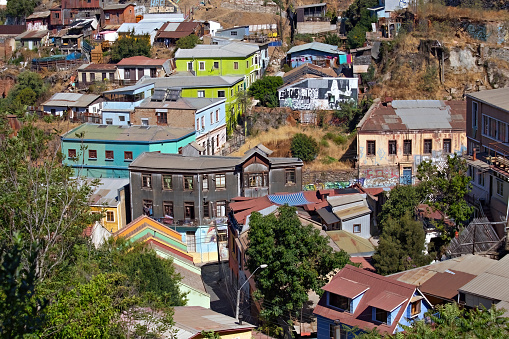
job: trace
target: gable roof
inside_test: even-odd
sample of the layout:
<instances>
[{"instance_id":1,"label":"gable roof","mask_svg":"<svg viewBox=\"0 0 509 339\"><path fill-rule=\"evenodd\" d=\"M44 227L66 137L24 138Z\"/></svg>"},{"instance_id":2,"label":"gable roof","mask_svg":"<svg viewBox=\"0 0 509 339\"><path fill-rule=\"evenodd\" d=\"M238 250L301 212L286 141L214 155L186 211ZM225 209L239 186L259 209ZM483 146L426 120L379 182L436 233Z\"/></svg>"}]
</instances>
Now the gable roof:
<instances>
[{"instance_id":1,"label":"gable roof","mask_svg":"<svg viewBox=\"0 0 509 339\"><path fill-rule=\"evenodd\" d=\"M292 47L287 53L289 55L299 52L307 50L314 50L332 54L346 54L343 52L339 51L338 47L333 45L326 44L314 41L314 42Z\"/></svg>"},{"instance_id":2,"label":"gable roof","mask_svg":"<svg viewBox=\"0 0 509 339\"><path fill-rule=\"evenodd\" d=\"M71 93L56 93L47 101L42 104L44 106L69 107L87 107L99 97L98 95L87 94Z\"/></svg>"},{"instance_id":3,"label":"gable roof","mask_svg":"<svg viewBox=\"0 0 509 339\"><path fill-rule=\"evenodd\" d=\"M143 56L132 56L134 57L129 57L123 59L117 63L117 66L161 66L169 60L167 59L154 59Z\"/></svg>"},{"instance_id":4,"label":"gable roof","mask_svg":"<svg viewBox=\"0 0 509 339\"><path fill-rule=\"evenodd\" d=\"M309 78L310 77L318 77L316 78L325 77L335 77L339 75L330 67L323 67L309 63L305 63L300 66L295 68L284 74L283 79L283 87L289 84L302 79L305 77Z\"/></svg>"},{"instance_id":5,"label":"gable roof","mask_svg":"<svg viewBox=\"0 0 509 339\"><path fill-rule=\"evenodd\" d=\"M324 295L314 310L314 314L330 319L334 320L338 319L343 324L353 327L357 326L362 329L372 329L376 327L381 333L388 333L393 334L396 329L401 318L405 312L406 306L413 296L416 289L415 286L390 279L382 276L347 264L343 269L341 269L323 289L332 293L340 294L339 283L335 280L340 279L346 279L360 285L364 285L369 287L360 300L356 308L354 313L345 312L334 309L327 306L327 295ZM371 306L391 311L397 308L399 305L403 305L390 325L372 321L372 313Z\"/></svg>"},{"instance_id":6,"label":"gable roof","mask_svg":"<svg viewBox=\"0 0 509 339\"><path fill-rule=\"evenodd\" d=\"M466 273L458 271L446 270L445 272L437 273L421 285L419 288L423 293L435 296L443 299L447 299L452 300L458 293L458 289L460 288L475 278L476 278L476 275Z\"/></svg>"},{"instance_id":7,"label":"gable roof","mask_svg":"<svg viewBox=\"0 0 509 339\"><path fill-rule=\"evenodd\" d=\"M172 76L161 78L155 78L145 79L143 82L144 84L149 83L153 83L155 86L155 88L194 88L217 87L230 87L244 80L244 77L226 76L204 76L206 77L188 76L172 75Z\"/></svg>"},{"instance_id":8,"label":"gable roof","mask_svg":"<svg viewBox=\"0 0 509 339\"><path fill-rule=\"evenodd\" d=\"M493 300L509 302L509 289L506 287L509 286L509 256L505 256L495 264L475 278L460 288L459 291L470 294Z\"/></svg>"},{"instance_id":9,"label":"gable roof","mask_svg":"<svg viewBox=\"0 0 509 339\"><path fill-rule=\"evenodd\" d=\"M18 35L26 31L26 26L24 25L0 25L0 35Z\"/></svg>"},{"instance_id":10,"label":"gable roof","mask_svg":"<svg viewBox=\"0 0 509 339\"><path fill-rule=\"evenodd\" d=\"M371 256L375 251L373 244L367 239L361 237L344 230L334 230L332 231L326 231L327 235L335 242L338 247L346 252L351 255L355 254L358 255Z\"/></svg>"},{"instance_id":11,"label":"gable roof","mask_svg":"<svg viewBox=\"0 0 509 339\"><path fill-rule=\"evenodd\" d=\"M198 45L191 49L178 49L175 55L175 59L202 58L245 58L259 50L259 46L252 44L245 43L239 42L233 42L228 44L222 45Z\"/></svg>"}]
</instances>

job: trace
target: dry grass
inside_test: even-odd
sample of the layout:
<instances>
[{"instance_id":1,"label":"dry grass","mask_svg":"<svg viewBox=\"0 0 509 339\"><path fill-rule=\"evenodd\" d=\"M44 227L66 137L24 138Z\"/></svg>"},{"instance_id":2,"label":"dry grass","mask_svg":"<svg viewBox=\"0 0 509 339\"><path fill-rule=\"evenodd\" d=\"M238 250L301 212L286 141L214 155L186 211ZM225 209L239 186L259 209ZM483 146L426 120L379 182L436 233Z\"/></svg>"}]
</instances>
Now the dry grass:
<instances>
[{"instance_id":1,"label":"dry grass","mask_svg":"<svg viewBox=\"0 0 509 339\"><path fill-rule=\"evenodd\" d=\"M318 157L313 162L305 164L305 167L311 170L322 171L342 169L346 169L351 168L351 162L347 161L343 162L338 160L342 158L350 145L355 139L354 135L349 136L347 142L342 145L338 145L331 140L327 140L328 147L324 146L320 142L324 137L326 133L330 132L336 134L343 132L337 128L320 129L322 128L303 126L294 126L286 125L276 129L270 129L266 132L262 132L255 136L247 138L245 144L236 152L232 153L232 156L242 156L248 150L261 143L275 152L270 156L277 157L291 157L290 149L291 139L296 133L302 133L312 137L319 143L320 150ZM323 162L328 156L337 160L328 165Z\"/></svg>"},{"instance_id":2,"label":"dry grass","mask_svg":"<svg viewBox=\"0 0 509 339\"><path fill-rule=\"evenodd\" d=\"M466 8L446 6L438 4L429 3L420 7L418 13L420 17L432 16L449 20L455 20L465 18L472 20L485 21L509 21L509 12L504 10L498 11L474 8Z\"/></svg>"}]
</instances>

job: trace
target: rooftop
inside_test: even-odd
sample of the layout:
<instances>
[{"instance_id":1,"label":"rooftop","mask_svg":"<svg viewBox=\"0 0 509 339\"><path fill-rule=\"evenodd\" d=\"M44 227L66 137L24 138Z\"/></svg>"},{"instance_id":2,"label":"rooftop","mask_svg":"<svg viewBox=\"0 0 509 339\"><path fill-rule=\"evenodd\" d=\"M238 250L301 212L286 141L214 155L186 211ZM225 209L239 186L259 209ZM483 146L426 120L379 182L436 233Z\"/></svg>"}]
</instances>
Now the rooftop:
<instances>
[{"instance_id":1,"label":"rooftop","mask_svg":"<svg viewBox=\"0 0 509 339\"><path fill-rule=\"evenodd\" d=\"M283 86L285 86L296 81L300 80L305 77L309 78L310 77L320 78L321 77L337 77L336 72L332 68L328 67L323 67L309 63L305 63L300 66L295 68L284 74L283 79L284 83Z\"/></svg>"},{"instance_id":2,"label":"rooftop","mask_svg":"<svg viewBox=\"0 0 509 339\"><path fill-rule=\"evenodd\" d=\"M116 66L162 66L166 61L167 63L168 59L154 59L143 56L135 56L133 57L125 58L118 62Z\"/></svg>"},{"instance_id":3,"label":"rooftop","mask_svg":"<svg viewBox=\"0 0 509 339\"><path fill-rule=\"evenodd\" d=\"M82 64L78 69L78 70L87 71L115 71L116 69L116 65L114 64Z\"/></svg>"},{"instance_id":4,"label":"rooftop","mask_svg":"<svg viewBox=\"0 0 509 339\"><path fill-rule=\"evenodd\" d=\"M326 44L314 41L315 42L313 42L293 47L286 53L291 55L291 54L311 49L314 50L332 54L346 54L343 52L339 51L338 47L333 45Z\"/></svg>"},{"instance_id":5,"label":"rooftop","mask_svg":"<svg viewBox=\"0 0 509 339\"><path fill-rule=\"evenodd\" d=\"M234 42L224 45L198 45L192 49L179 49L175 54L175 59L202 58L245 58L259 50L259 46L257 45L239 42Z\"/></svg>"},{"instance_id":6,"label":"rooftop","mask_svg":"<svg viewBox=\"0 0 509 339\"><path fill-rule=\"evenodd\" d=\"M26 31L26 26L24 25L0 25L0 35L18 35Z\"/></svg>"},{"instance_id":7,"label":"rooftop","mask_svg":"<svg viewBox=\"0 0 509 339\"><path fill-rule=\"evenodd\" d=\"M39 12L35 12L28 16L26 19L27 20L42 18L44 18L49 17L51 12L49 11L43 11Z\"/></svg>"},{"instance_id":8,"label":"rooftop","mask_svg":"<svg viewBox=\"0 0 509 339\"><path fill-rule=\"evenodd\" d=\"M159 29L164 23L166 21L148 22L142 22L143 20L137 23L123 23L116 32L121 33L129 33L134 30L134 35L141 35L150 34L155 31Z\"/></svg>"},{"instance_id":9,"label":"rooftop","mask_svg":"<svg viewBox=\"0 0 509 339\"><path fill-rule=\"evenodd\" d=\"M438 273L434 275L420 286L420 290L424 293L432 295L440 298L452 300L458 293L458 289L460 288L475 278L477 276L472 274L451 270L446 270L446 271Z\"/></svg>"},{"instance_id":10,"label":"rooftop","mask_svg":"<svg viewBox=\"0 0 509 339\"><path fill-rule=\"evenodd\" d=\"M134 4L130 3L122 3L124 4L119 3L117 4L106 4L103 6L103 10L106 11L123 9L129 6L135 6Z\"/></svg>"},{"instance_id":11,"label":"rooftop","mask_svg":"<svg viewBox=\"0 0 509 339\"><path fill-rule=\"evenodd\" d=\"M48 30L30 30L22 33L15 37L17 38L14 39L19 40L23 40L40 39L45 38L43 37L48 36L49 32Z\"/></svg>"},{"instance_id":12,"label":"rooftop","mask_svg":"<svg viewBox=\"0 0 509 339\"><path fill-rule=\"evenodd\" d=\"M462 292L498 301L509 301L509 289L506 287L509 286L509 256L505 256L485 271L459 289Z\"/></svg>"},{"instance_id":13,"label":"rooftop","mask_svg":"<svg viewBox=\"0 0 509 339\"><path fill-rule=\"evenodd\" d=\"M177 338L191 338L203 331L209 331L220 332L225 331L229 332L240 331L251 331L256 326L246 323L239 325L236 319L213 311L204 307L196 306L179 306L174 308L173 320L175 321L174 327L178 329Z\"/></svg>"},{"instance_id":14,"label":"rooftop","mask_svg":"<svg viewBox=\"0 0 509 339\"><path fill-rule=\"evenodd\" d=\"M349 280L355 284L362 285L369 287L366 291L355 309L354 313L344 312L331 308L327 306L327 297L324 295L314 310L314 314L330 319L338 320L346 325L353 327L357 326L362 329L372 329L376 327L380 333L393 333L400 319L406 311L406 307L401 307L396 316L392 321L392 325L382 324L372 321L372 310L370 306L374 306L386 310L393 310L398 306L409 301L412 297L416 289L415 286L400 282L347 264L343 269L341 269L323 289L330 292L340 294L342 287L341 281ZM336 281L341 278L340 282Z\"/></svg>"},{"instance_id":15,"label":"rooftop","mask_svg":"<svg viewBox=\"0 0 509 339\"><path fill-rule=\"evenodd\" d=\"M144 80L143 83L153 83L156 88L193 88L216 87L230 87L244 80L244 77L215 76L198 77L196 76L169 76L171 77L157 78L152 78Z\"/></svg>"},{"instance_id":16,"label":"rooftop","mask_svg":"<svg viewBox=\"0 0 509 339\"><path fill-rule=\"evenodd\" d=\"M47 101L42 104L44 106L69 107L87 107L99 97L98 95L87 94L71 93L56 93Z\"/></svg>"},{"instance_id":17,"label":"rooftop","mask_svg":"<svg viewBox=\"0 0 509 339\"><path fill-rule=\"evenodd\" d=\"M103 141L127 143L131 142L136 143L146 143L167 142L181 139L195 133L194 128L179 128L167 126L126 126L102 125L86 123L79 126L63 135L61 140L82 140L75 136L76 134L84 133L84 141L98 140ZM134 161L137 161L142 155Z\"/></svg>"},{"instance_id":18,"label":"rooftop","mask_svg":"<svg viewBox=\"0 0 509 339\"><path fill-rule=\"evenodd\" d=\"M346 252L351 255L358 255L371 256L375 251L373 244L369 240L343 230L334 230L332 231L326 231L327 235L336 243L338 247Z\"/></svg>"},{"instance_id":19,"label":"rooftop","mask_svg":"<svg viewBox=\"0 0 509 339\"><path fill-rule=\"evenodd\" d=\"M101 206L116 207L119 202L118 197L118 191L130 183L128 178L99 178L99 185L95 189L91 195L89 199L89 204L92 206Z\"/></svg>"},{"instance_id":20,"label":"rooftop","mask_svg":"<svg viewBox=\"0 0 509 339\"><path fill-rule=\"evenodd\" d=\"M499 89L486 90L478 92L466 94L466 96L492 106L494 106L506 111L509 112L509 100L507 99L509 95L509 88L501 88Z\"/></svg>"},{"instance_id":21,"label":"rooftop","mask_svg":"<svg viewBox=\"0 0 509 339\"><path fill-rule=\"evenodd\" d=\"M140 104L139 108L161 108L183 110L196 110L198 111L207 107L218 104L225 101L227 99L221 98L179 98L178 100L174 101L167 100L163 101L152 101L151 98L147 98Z\"/></svg>"},{"instance_id":22,"label":"rooftop","mask_svg":"<svg viewBox=\"0 0 509 339\"><path fill-rule=\"evenodd\" d=\"M136 84L134 85L122 87L113 90L105 91L104 90L103 94L128 94L144 88L153 88L153 84Z\"/></svg>"},{"instance_id":23,"label":"rooftop","mask_svg":"<svg viewBox=\"0 0 509 339\"><path fill-rule=\"evenodd\" d=\"M369 132L373 131L378 132L409 130L434 130L438 129L455 130L465 130L466 126L466 105L464 101L417 100L394 100L391 105L384 106L381 102L375 103L373 105L358 125L358 129L362 132Z\"/></svg>"}]
</instances>

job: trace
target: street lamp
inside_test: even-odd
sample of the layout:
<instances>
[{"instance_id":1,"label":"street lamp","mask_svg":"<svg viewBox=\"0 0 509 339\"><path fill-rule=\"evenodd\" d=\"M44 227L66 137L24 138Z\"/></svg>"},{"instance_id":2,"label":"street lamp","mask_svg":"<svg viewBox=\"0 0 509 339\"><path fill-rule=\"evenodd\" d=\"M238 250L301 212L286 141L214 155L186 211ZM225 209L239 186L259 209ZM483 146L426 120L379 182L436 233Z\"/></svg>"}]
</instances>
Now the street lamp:
<instances>
[{"instance_id":1,"label":"street lamp","mask_svg":"<svg viewBox=\"0 0 509 339\"><path fill-rule=\"evenodd\" d=\"M238 322L239 318L239 314L240 298L240 293L245 284L247 283L256 272L257 270L261 268L264 269L269 266L266 264L261 264L260 266L255 269L255 270L249 277L241 286L238 290L237 293L236 313L236 319Z\"/></svg>"}]
</instances>

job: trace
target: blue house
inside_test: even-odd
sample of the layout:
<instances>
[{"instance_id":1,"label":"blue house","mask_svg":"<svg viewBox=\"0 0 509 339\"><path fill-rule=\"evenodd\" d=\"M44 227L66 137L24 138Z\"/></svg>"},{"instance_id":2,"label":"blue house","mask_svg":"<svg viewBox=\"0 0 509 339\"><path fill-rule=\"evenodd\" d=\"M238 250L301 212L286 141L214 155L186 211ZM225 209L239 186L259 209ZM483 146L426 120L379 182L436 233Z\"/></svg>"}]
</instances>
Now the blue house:
<instances>
[{"instance_id":1,"label":"blue house","mask_svg":"<svg viewBox=\"0 0 509 339\"><path fill-rule=\"evenodd\" d=\"M337 46L316 42L310 43L292 47L287 53L287 63L291 65L294 68L307 63L317 64L321 66L331 66L335 64L337 65L347 63L347 53L339 51Z\"/></svg>"},{"instance_id":2,"label":"blue house","mask_svg":"<svg viewBox=\"0 0 509 339\"><path fill-rule=\"evenodd\" d=\"M317 339L324 339L353 339L358 334L375 328L383 335L403 331L402 325L410 326L414 321L423 319L426 312L432 308L431 304L415 286L373 273L350 265L347 265L337 273L328 284L323 287L324 293L314 311L317 318Z\"/></svg>"},{"instance_id":3,"label":"blue house","mask_svg":"<svg viewBox=\"0 0 509 339\"><path fill-rule=\"evenodd\" d=\"M183 147L195 140L195 128L178 128L166 126L124 126L102 125L86 123L79 126L61 136L62 152L64 156L63 163L74 168L75 175L98 178L129 178L128 166L138 156L144 152L179 153Z\"/></svg>"},{"instance_id":4,"label":"blue house","mask_svg":"<svg viewBox=\"0 0 509 339\"><path fill-rule=\"evenodd\" d=\"M103 96L105 99L102 110L102 124L115 125L122 125L127 126L130 122L130 114L145 98L149 98L154 93L154 84L147 83L143 84L140 84L124 87L117 89L103 92Z\"/></svg>"}]
</instances>

